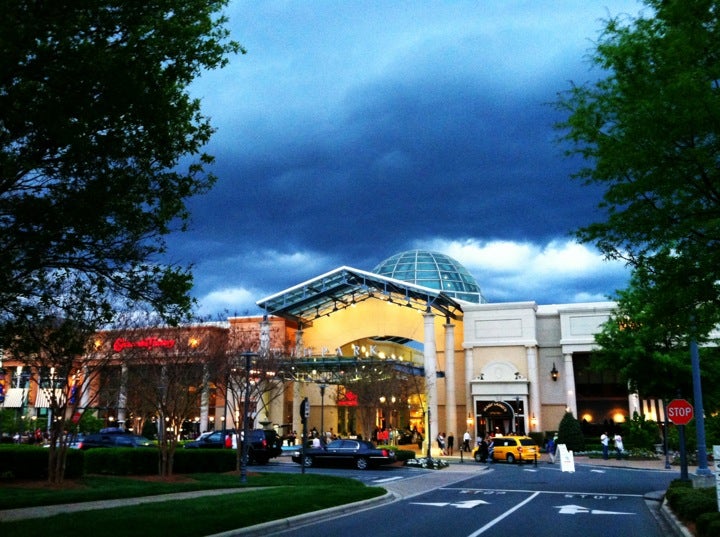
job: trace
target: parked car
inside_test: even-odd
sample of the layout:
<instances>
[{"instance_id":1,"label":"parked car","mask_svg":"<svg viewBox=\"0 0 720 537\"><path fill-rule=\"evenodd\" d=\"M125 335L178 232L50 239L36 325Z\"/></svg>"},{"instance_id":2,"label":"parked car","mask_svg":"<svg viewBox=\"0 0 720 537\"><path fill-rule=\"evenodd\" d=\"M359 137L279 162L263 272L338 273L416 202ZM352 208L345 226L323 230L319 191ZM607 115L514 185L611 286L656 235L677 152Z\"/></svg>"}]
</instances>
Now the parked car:
<instances>
[{"instance_id":1,"label":"parked car","mask_svg":"<svg viewBox=\"0 0 720 537\"><path fill-rule=\"evenodd\" d=\"M95 448L122 447L132 448L149 447L154 447L153 442L142 436L130 433L120 432L104 432L86 435L77 445L77 448L84 450Z\"/></svg>"},{"instance_id":2,"label":"parked car","mask_svg":"<svg viewBox=\"0 0 720 537\"><path fill-rule=\"evenodd\" d=\"M278 457L282 451L281 439L274 430L255 429L250 432L250 445L248 449L248 455L250 463L265 464L272 458ZM196 440L188 442L183 446L187 449L212 449L237 448L237 433L233 430L227 431L215 431L203 437L202 435Z\"/></svg>"},{"instance_id":3,"label":"parked car","mask_svg":"<svg viewBox=\"0 0 720 537\"><path fill-rule=\"evenodd\" d=\"M509 436L497 436L493 438L493 442L492 461L507 461L508 463L521 462L534 462L539 455L539 448L532 438L524 436L507 435ZM481 462L481 455L478 448L473 453L474 458L477 462Z\"/></svg>"},{"instance_id":4,"label":"parked car","mask_svg":"<svg viewBox=\"0 0 720 537\"><path fill-rule=\"evenodd\" d=\"M351 465L363 471L371 466L377 466L391 464L397 460L394 451L386 449L378 449L372 442L348 439L338 439L318 448L305 448L304 453L299 450L293 454L292 459L295 463L300 463L307 467L311 467L315 465Z\"/></svg>"}]
</instances>

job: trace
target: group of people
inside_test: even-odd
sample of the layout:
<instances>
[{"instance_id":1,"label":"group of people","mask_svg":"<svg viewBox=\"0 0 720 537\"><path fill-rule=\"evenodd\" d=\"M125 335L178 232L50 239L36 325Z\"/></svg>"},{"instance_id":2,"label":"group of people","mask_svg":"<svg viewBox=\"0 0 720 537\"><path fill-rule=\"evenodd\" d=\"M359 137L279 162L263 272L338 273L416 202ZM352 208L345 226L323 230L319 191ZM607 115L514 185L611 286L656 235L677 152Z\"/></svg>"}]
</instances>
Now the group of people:
<instances>
[{"instance_id":1,"label":"group of people","mask_svg":"<svg viewBox=\"0 0 720 537\"><path fill-rule=\"evenodd\" d=\"M607 461L609 457L609 453L611 437L605 432L601 435L600 440L602 445L603 459ZM617 460L620 460L624 449L623 441L620 434L615 434L612 440L614 443L614 448L616 452L616 456Z\"/></svg>"},{"instance_id":2,"label":"group of people","mask_svg":"<svg viewBox=\"0 0 720 537\"><path fill-rule=\"evenodd\" d=\"M443 431L436 438L437 443L442 455L445 456L452 456L454 449L454 436L452 432L446 436Z\"/></svg>"}]
</instances>

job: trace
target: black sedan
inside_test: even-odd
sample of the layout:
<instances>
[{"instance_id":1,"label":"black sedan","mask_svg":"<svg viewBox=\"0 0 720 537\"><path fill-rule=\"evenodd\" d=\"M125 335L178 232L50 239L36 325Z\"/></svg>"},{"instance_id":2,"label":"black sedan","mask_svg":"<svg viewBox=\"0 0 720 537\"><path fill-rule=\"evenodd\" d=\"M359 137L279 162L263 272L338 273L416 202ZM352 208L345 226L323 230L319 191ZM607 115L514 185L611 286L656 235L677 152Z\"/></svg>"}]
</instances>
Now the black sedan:
<instances>
[{"instance_id":1,"label":"black sedan","mask_svg":"<svg viewBox=\"0 0 720 537\"><path fill-rule=\"evenodd\" d=\"M304 454L299 450L292 455L292 460L297 463L301 463L306 467L317 465L351 465L358 469L363 470L371 466L393 464L396 460L395 454L392 450L376 448L373 442L348 439L339 439L319 448L306 447Z\"/></svg>"}]
</instances>

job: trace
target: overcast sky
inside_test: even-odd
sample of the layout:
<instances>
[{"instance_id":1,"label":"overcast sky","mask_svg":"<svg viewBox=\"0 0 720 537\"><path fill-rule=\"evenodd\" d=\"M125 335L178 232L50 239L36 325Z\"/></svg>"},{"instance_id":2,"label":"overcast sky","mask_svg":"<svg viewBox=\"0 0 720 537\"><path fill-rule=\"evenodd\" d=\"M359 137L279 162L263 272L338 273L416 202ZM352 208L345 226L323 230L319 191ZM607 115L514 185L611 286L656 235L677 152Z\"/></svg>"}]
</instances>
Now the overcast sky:
<instances>
[{"instance_id":1,"label":"overcast sky","mask_svg":"<svg viewBox=\"0 0 720 537\"><path fill-rule=\"evenodd\" d=\"M621 264L605 262L593 248L573 243L570 232L600 216L596 209L600 193L569 178L580 162L565 159L552 126L560 117L550 104L559 92L599 76L586 59L602 27L601 19L624 13L636 16L642 6L634 0L611 0L339 1L230 1L228 12L233 38L248 50L246 55L232 57L227 68L204 75L191 87L217 131L207 150L216 157L217 186L208 194L191 200L192 231L170 238L172 261L194 264L195 294L203 315L256 313L258 300L344 264L367 271L399 251L418 248L446 253L459 261L474 275L489 302L533 300L541 304L604 300L627 283L629 273Z\"/></svg>"}]
</instances>

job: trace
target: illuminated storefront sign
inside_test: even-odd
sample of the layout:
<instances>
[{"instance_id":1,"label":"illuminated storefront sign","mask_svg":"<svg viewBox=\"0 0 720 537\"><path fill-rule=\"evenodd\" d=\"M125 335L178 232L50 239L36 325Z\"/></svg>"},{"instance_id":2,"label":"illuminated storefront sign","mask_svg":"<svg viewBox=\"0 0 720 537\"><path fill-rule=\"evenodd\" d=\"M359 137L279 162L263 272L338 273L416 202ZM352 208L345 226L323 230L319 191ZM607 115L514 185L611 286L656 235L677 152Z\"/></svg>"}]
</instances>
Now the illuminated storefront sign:
<instances>
[{"instance_id":1,"label":"illuminated storefront sign","mask_svg":"<svg viewBox=\"0 0 720 537\"><path fill-rule=\"evenodd\" d=\"M113 349L117 352L132 348L172 348L175 344L175 340L167 339L163 339L155 337L148 337L141 340L133 342L122 338L117 338L113 344Z\"/></svg>"}]
</instances>

